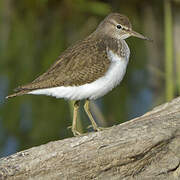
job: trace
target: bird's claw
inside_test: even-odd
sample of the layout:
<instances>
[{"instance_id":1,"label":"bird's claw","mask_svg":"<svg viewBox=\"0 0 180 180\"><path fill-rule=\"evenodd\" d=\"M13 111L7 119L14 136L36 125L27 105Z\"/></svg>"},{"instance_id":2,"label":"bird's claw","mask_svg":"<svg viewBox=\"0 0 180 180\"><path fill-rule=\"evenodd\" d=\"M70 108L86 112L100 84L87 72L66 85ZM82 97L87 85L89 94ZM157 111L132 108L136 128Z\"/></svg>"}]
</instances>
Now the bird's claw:
<instances>
[{"instance_id":1,"label":"bird's claw","mask_svg":"<svg viewBox=\"0 0 180 180\"><path fill-rule=\"evenodd\" d=\"M107 129L103 127L94 127L91 125L90 124L87 128L87 129L92 128L96 131L101 131Z\"/></svg>"},{"instance_id":2,"label":"bird's claw","mask_svg":"<svg viewBox=\"0 0 180 180\"><path fill-rule=\"evenodd\" d=\"M74 136L78 136L82 134L78 131L74 129L72 129L72 132Z\"/></svg>"}]
</instances>

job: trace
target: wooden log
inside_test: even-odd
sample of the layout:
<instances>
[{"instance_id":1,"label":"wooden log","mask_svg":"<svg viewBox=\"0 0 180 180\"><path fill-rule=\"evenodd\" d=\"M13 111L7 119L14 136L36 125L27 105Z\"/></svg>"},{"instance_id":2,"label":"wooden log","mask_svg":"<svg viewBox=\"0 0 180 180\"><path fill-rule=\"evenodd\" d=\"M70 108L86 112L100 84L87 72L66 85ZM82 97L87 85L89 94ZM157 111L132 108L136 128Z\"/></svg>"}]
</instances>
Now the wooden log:
<instances>
[{"instance_id":1,"label":"wooden log","mask_svg":"<svg viewBox=\"0 0 180 180\"><path fill-rule=\"evenodd\" d=\"M129 121L120 125L114 126L100 132L94 132L80 136L52 142L36 147L31 148L7 157L0 159L0 180L8 179L22 180L29 179L38 180L55 179L59 180L68 179L100 179L107 180L111 179L116 180L142 180L160 180L158 179L167 180L180 179L180 97L170 102L157 107L151 111L142 116Z\"/></svg>"}]
</instances>

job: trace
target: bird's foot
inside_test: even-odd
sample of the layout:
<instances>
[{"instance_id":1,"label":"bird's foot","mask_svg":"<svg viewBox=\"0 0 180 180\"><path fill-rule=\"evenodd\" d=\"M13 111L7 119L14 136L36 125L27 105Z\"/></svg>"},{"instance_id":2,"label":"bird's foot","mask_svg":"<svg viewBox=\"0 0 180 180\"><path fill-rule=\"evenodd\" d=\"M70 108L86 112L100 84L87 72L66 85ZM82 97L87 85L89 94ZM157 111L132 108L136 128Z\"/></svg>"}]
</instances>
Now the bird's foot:
<instances>
[{"instance_id":1,"label":"bird's foot","mask_svg":"<svg viewBox=\"0 0 180 180\"><path fill-rule=\"evenodd\" d=\"M87 129L92 128L96 131L102 131L106 129L107 128L101 127L96 127L98 126L94 127L91 125L90 124L87 128Z\"/></svg>"},{"instance_id":2,"label":"bird's foot","mask_svg":"<svg viewBox=\"0 0 180 180\"><path fill-rule=\"evenodd\" d=\"M81 133L75 129L72 128L72 126L68 126L67 129L71 129L72 132L74 136L78 136L82 134L83 133Z\"/></svg>"},{"instance_id":3,"label":"bird's foot","mask_svg":"<svg viewBox=\"0 0 180 180\"><path fill-rule=\"evenodd\" d=\"M78 136L82 134L78 131L74 129L72 129L72 132L74 136Z\"/></svg>"}]
</instances>

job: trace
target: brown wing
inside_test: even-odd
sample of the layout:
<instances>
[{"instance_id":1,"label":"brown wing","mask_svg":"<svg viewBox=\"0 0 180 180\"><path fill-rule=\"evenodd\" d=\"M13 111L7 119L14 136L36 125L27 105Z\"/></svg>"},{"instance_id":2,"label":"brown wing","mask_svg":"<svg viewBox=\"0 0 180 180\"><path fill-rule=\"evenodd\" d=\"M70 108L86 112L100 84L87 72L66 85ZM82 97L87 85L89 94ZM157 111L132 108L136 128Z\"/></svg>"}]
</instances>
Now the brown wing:
<instances>
[{"instance_id":1,"label":"brown wing","mask_svg":"<svg viewBox=\"0 0 180 180\"><path fill-rule=\"evenodd\" d=\"M80 42L68 49L60 56L58 61L57 61L50 67L48 71L47 71L36 79L31 83L20 87L17 89L18 91L27 90L32 90L46 88L61 86L76 86L81 85L86 83L90 83L103 76L108 69L110 64L110 62L108 58L107 57L106 51L106 47L104 43L100 40L98 41L89 40L88 38L83 41Z\"/></svg>"}]
</instances>

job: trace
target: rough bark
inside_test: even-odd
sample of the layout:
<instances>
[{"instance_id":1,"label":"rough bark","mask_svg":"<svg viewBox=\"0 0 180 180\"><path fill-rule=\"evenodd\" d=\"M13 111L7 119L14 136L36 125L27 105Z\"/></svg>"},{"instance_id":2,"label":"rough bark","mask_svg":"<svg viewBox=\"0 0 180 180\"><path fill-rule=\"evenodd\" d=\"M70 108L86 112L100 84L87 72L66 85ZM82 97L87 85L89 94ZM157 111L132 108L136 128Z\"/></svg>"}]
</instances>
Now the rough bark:
<instances>
[{"instance_id":1,"label":"rough bark","mask_svg":"<svg viewBox=\"0 0 180 180\"><path fill-rule=\"evenodd\" d=\"M100 132L95 132L76 137L66 139L53 142L26 150L4 158L0 159L0 179L18 179L33 179L37 180L54 179L60 180L67 179L100 179L107 180L111 179L132 180L136 179L141 180L152 180L166 179L171 180L176 179L180 179L180 97L168 103L161 105L142 116L122 124L112 127Z\"/></svg>"}]
</instances>

